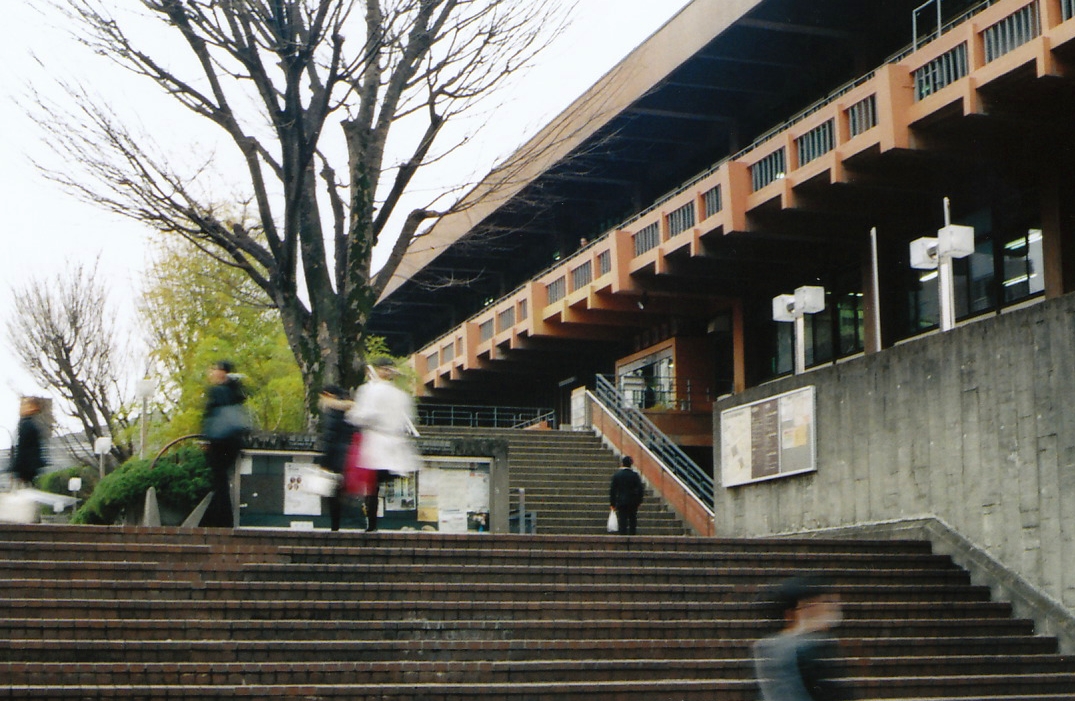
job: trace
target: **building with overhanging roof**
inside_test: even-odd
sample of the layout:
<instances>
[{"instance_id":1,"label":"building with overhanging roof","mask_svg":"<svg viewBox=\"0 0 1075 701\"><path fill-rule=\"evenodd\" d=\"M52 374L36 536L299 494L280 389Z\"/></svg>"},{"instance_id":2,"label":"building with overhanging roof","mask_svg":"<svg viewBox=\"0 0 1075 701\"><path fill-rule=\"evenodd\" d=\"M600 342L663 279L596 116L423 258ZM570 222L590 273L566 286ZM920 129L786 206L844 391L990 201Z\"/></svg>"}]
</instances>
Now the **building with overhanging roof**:
<instances>
[{"instance_id":1,"label":"building with overhanging roof","mask_svg":"<svg viewBox=\"0 0 1075 701\"><path fill-rule=\"evenodd\" d=\"M1038 611L1057 603L1075 647L1075 577L1063 565L1075 553L1075 349L1075 104L1075 0L694 0L486 178L462 207L415 244L374 312L371 329L413 360L425 407L465 405L552 407L562 424L599 423L598 410L571 401L603 376L709 473L713 492L677 509L699 532L732 535L777 534L836 528L929 529L1016 570ZM793 324L784 323L786 296L818 287L823 304ZM956 234L965 237L950 260L942 252Z\"/></svg>"},{"instance_id":2,"label":"building with overhanging roof","mask_svg":"<svg viewBox=\"0 0 1075 701\"><path fill-rule=\"evenodd\" d=\"M944 222L943 198L951 200L952 221L976 227L975 255L955 263L956 315L961 320L1071 289L1071 253L1061 244L1070 230L1071 86L1065 75L1071 52L1070 2L941 2L941 33L933 9L915 0L864 3L853 0L696 0L655 33L470 193L472 205L445 219L415 244L376 309L371 327L400 352L414 355L424 393L432 402L539 404L565 410L567 392L596 373L643 375L662 406L708 409L705 402L792 371L792 327L772 320L771 299L808 283L825 287L826 308L806 324L808 367L884 348L937 328L939 310L930 275L909 267L909 241L935 233ZM871 230L878 232L879 315L871 310Z\"/></svg>"}]
</instances>

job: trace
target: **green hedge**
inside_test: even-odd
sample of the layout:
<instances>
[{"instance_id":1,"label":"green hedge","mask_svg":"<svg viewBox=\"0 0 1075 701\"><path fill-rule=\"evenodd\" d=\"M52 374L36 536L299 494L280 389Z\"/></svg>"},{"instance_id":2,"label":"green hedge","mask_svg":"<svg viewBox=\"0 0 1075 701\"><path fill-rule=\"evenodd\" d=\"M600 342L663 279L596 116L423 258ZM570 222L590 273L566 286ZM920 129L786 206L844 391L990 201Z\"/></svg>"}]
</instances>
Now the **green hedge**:
<instances>
[{"instance_id":1,"label":"green hedge","mask_svg":"<svg viewBox=\"0 0 1075 701\"><path fill-rule=\"evenodd\" d=\"M87 465L80 465L41 475L35 480L35 486L40 490L54 494L69 495L68 484L71 477L81 477L82 485L76 496L81 500L85 500L94 490L99 481L99 475L98 468Z\"/></svg>"},{"instance_id":2,"label":"green hedge","mask_svg":"<svg viewBox=\"0 0 1075 701\"><path fill-rule=\"evenodd\" d=\"M154 468L150 470L151 460L132 458L101 480L91 495L72 517L71 523L102 525L114 524L123 518L124 514L137 511L142 507L147 489L152 486L156 490L158 502L179 510L191 511L210 490L210 475L201 448L187 445L159 460Z\"/></svg>"}]
</instances>

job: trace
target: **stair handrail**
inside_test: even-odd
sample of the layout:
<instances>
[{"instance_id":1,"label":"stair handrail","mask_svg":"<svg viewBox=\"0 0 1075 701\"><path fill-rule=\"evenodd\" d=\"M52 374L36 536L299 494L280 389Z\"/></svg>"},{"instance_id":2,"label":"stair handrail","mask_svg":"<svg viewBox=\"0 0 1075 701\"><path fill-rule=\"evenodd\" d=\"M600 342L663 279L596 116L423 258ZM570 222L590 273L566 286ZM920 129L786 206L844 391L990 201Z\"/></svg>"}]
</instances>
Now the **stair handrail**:
<instances>
[{"instance_id":1,"label":"stair handrail","mask_svg":"<svg viewBox=\"0 0 1075 701\"><path fill-rule=\"evenodd\" d=\"M680 480L699 501L712 511L714 504L713 490L714 486L713 478L688 456L621 393L609 379L602 375L596 375L595 396L616 419L621 422L640 444L647 447L650 451L661 463L663 467Z\"/></svg>"}]
</instances>

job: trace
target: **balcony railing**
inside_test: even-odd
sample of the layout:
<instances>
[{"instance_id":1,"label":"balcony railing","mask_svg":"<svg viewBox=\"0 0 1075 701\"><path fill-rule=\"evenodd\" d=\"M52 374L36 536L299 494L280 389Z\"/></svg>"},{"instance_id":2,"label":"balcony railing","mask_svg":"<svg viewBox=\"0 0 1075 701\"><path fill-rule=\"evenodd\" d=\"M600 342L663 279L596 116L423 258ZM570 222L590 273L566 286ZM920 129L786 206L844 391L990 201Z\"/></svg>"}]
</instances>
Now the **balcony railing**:
<instances>
[{"instance_id":1,"label":"balcony railing","mask_svg":"<svg viewBox=\"0 0 1075 701\"><path fill-rule=\"evenodd\" d=\"M659 224L655 222L636 232L633 237L634 241L634 248L636 257L658 246L660 242L660 231Z\"/></svg>"},{"instance_id":2,"label":"balcony railing","mask_svg":"<svg viewBox=\"0 0 1075 701\"><path fill-rule=\"evenodd\" d=\"M847 110L849 124L850 136L854 137L866 132L877 126L878 122L877 118L876 95L870 95L870 96L850 106Z\"/></svg>"},{"instance_id":3,"label":"balcony railing","mask_svg":"<svg viewBox=\"0 0 1075 701\"><path fill-rule=\"evenodd\" d=\"M921 100L966 76L968 72L967 49L966 43L962 43L918 69L914 73L915 96L916 100Z\"/></svg>"},{"instance_id":4,"label":"balcony railing","mask_svg":"<svg viewBox=\"0 0 1075 701\"><path fill-rule=\"evenodd\" d=\"M756 192L778 179L783 177L786 173L786 159L785 150L781 148L754 164L750 168L752 187L752 191Z\"/></svg>"},{"instance_id":5,"label":"balcony railing","mask_svg":"<svg viewBox=\"0 0 1075 701\"><path fill-rule=\"evenodd\" d=\"M667 220L669 236L675 236L693 227L696 222L694 203L690 202L680 207L668 214Z\"/></svg>"},{"instance_id":6,"label":"balcony railing","mask_svg":"<svg viewBox=\"0 0 1075 701\"><path fill-rule=\"evenodd\" d=\"M548 303L551 304L562 300L566 295L566 282L564 277L560 277L550 283L546 286Z\"/></svg>"},{"instance_id":7,"label":"balcony railing","mask_svg":"<svg viewBox=\"0 0 1075 701\"><path fill-rule=\"evenodd\" d=\"M584 288L591 283L593 279L591 262L588 261L575 268L571 272L572 283L571 288L573 292Z\"/></svg>"},{"instance_id":8,"label":"balcony railing","mask_svg":"<svg viewBox=\"0 0 1075 701\"><path fill-rule=\"evenodd\" d=\"M830 119L796 139L796 144L800 167L832 151L835 147L835 139L834 120Z\"/></svg>"},{"instance_id":9,"label":"balcony railing","mask_svg":"<svg viewBox=\"0 0 1075 701\"><path fill-rule=\"evenodd\" d=\"M594 394L609 412L633 434L636 440L660 460L664 467L674 475L710 510L713 506L713 477L701 468L624 397L607 378L599 375L596 379L596 386Z\"/></svg>"},{"instance_id":10,"label":"balcony railing","mask_svg":"<svg viewBox=\"0 0 1075 701\"><path fill-rule=\"evenodd\" d=\"M983 31L983 39L986 62L990 62L1031 41L1041 34L1041 27L1038 4L1034 2Z\"/></svg>"},{"instance_id":11,"label":"balcony railing","mask_svg":"<svg viewBox=\"0 0 1075 701\"><path fill-rule=\"evenodd\" d=\"M723 207L721 187L719 185L706 191L703 196L704 218L708 218L722 211Z\"/></svg>"}]
</instances>

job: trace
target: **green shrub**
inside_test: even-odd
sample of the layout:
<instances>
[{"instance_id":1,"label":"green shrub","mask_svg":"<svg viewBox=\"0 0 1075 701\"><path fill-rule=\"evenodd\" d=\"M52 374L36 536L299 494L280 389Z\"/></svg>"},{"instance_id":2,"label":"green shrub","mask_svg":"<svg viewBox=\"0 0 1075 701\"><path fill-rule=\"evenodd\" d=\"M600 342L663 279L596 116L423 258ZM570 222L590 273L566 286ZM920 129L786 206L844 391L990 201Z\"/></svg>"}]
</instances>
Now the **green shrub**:
<instances>
[{"instance_id":1,"label":"green shrub","mask_svg":"<svg viewBox=\"0 0 1075 701\"><path fill-rule=\"evenodd\" d=\"M42 491L51 494L62 494L67 497L72 493L67 490L67 483L73 477L78 477L82 479L82 487L75 496L82 500L86 499L93 491L100 479L97 468L90 465L74 465L76 466L43 474L34 481L34 486Z\"/></svg>"},{"instance_id":2,"label":"green shrub","mask_svg":"<svg viewBox=\"0 0 1075 701\"><path fill-rule=\"evenodd\" d=\"M71 523L106 525L116 523L127 513L138 511L144 502L145 494L149 487L155 487L159 504L190 512L210 490L210 475L201 449L187 445L160 459L154 468L150 470L151 460L132 458L101 480L92 494L72 517Z\"/></svg>"}]
</instances>

